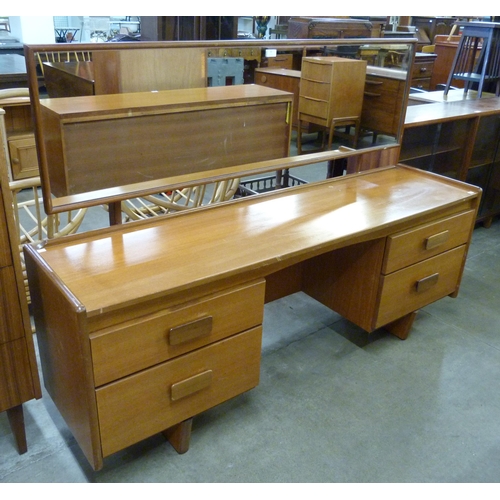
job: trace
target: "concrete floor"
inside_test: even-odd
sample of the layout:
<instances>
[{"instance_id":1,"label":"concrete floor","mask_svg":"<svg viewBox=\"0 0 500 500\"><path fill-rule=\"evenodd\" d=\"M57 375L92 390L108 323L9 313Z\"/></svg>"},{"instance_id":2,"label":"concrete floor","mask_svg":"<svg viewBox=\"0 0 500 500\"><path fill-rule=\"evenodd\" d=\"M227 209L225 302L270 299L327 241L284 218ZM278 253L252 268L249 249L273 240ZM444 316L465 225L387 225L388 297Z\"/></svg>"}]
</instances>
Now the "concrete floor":
<instances>
[{"instance_id":1,"label":"concrete floor","mask_svg":"<svg viewBox=\"0 0 500 500\"><path fill-rule=\"evenodd\" d=\"M500 221L496 220L489 229L479 226L475 230L459 296L455 299L447 298L420 310L408 340L402 341L380 330L369 335L301 293L266 305L260 386L194 418L190 451L179 456L161 435L155 436L106 459L104 470L93 472L47 395L24 405L29 450L25 455L18 455L5 413L0 414L0 483L141 482L200 482L439 483L500 483L500 279Z\"/></svg>"}]
</instances>

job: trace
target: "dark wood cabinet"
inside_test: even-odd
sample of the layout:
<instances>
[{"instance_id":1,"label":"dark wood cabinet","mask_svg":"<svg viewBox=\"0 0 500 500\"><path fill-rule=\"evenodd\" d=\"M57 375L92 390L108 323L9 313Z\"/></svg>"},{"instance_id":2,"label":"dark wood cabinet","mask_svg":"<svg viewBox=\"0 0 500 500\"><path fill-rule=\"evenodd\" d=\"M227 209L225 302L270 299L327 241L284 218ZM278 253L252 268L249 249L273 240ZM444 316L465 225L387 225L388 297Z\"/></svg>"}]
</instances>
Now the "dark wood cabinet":
<instances>
[{"instance_id":1,"label":"dark wood cabinet","mask_svg":"<svg viewBox=\"0 0 500 500\"><path fill-rule=\"evenodd\" d=\"M141 39L146 40L156 41L169 40L229 40L237 38L238 16L141 16Z\"/></svg>"},{"instance_id":2,"label":"dark wood cabinet","mask_svg":"<svg viewBox=\"0 0 500 500\"><path fill-rule=\"evenodd\" d=\"M490 97L479 99L463 99L453 101L454 96L463 94L462 89L449 94L450 102L435 102L408 107L405 122L404 133L401 148L400 161L405 164L460 180L482 188L483 192L477 220L489 225L493 217L500 213L500 98ZM428 98L439 97L443 92L430 92ZM427 94L422 94L421 99L425 99Z\"/></svg>"}]
</instances>

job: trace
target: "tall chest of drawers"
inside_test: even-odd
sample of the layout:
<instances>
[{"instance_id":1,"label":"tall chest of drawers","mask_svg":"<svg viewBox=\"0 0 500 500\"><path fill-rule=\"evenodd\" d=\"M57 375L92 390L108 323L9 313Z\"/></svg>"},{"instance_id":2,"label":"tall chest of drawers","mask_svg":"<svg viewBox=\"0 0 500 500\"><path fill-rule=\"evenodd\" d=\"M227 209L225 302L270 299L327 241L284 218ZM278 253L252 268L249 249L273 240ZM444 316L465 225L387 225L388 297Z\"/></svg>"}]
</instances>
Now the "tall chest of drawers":
<instances>
[{"instance_id":1,"label":"tall chest of drawers","mask_svg":"<svg viewBox=\"0 0 500 500\"><path fill-rule=\"evenodd\" d=\"M350 59L332 56L333 57L303 57L302 62L298 109L299 119L299 125L303 121L319 125L328 129L330 133L329 142L330 147L334 127L339 124L355 125L358 132L363 103L363 96L366 72L366 61Z\"/></svg>"},{"instance_id":2,"label":"tall chest of drawers","mask_svg":"<svg viewBox=\"0 0 500 500\"><path fill-rule=\"evenodd\" d=\"M8 185L5 152L4 148L0 148L0 412L6 411L13 431L19 452L24 453L27 449L27 444L24 426L23 403L34 398L39 398L41 394L26 296L23 292L22 274L19 261L14 258L14 252L18 252L17 241L12 242L11 235L16 234L14 224L12 209L12 201ZM4 141L3 130L0 129L1 140Z\"/></svg>"}]
</instances>

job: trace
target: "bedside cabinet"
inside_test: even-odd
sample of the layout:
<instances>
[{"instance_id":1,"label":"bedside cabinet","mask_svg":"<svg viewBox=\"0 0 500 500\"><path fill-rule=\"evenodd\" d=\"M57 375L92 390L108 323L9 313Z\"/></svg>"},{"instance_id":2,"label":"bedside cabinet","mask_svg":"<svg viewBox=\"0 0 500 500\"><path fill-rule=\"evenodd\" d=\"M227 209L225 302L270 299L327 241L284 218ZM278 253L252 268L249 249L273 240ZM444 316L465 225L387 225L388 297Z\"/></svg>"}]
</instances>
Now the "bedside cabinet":
<instances>
[{"instance_id":1,"label":"bedside cabinet","mask_svg":"<svg viewBox=\"0 0 500 500\"><path fill-rule=\"evenodd\" d=\"M331 147L335 126L355 126L355 133L351 140L356 146L362 109L367 63L364 61L332 56L333 57L303 57L302 63L298 110L298 127L300 131L302 122L312 123L328 129L328 150ZM301 154L301 132L297 136L298 153Z\"/></svg>"},{"instance_id":2,"label":"bedside cabinet","mask_svg":"<svg viewBox=\"0 0 500 500\"><path fill-rule=\"evenodd\" d=\"M430 53L415 53L415 59L412 71L411 87L417 88L421 90L430 91L430 84L434 66L437 55Z\"/></svg>"}]
</instances>

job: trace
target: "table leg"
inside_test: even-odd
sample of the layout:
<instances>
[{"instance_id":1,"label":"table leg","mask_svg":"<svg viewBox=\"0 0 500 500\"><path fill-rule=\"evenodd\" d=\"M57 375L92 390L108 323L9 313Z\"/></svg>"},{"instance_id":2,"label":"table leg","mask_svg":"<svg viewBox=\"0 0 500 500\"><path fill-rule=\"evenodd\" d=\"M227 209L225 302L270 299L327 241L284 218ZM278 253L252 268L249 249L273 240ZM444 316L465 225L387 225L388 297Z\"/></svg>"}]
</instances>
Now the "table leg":
<instances>
[{"instance_id":1,"label":"table leg","mask_svg":"<svg viewBox=\"0 0 500 500\"><path fill-rule=\"evenodd\" d=\"M186 453L189 449L192 425L192 417L163 431L163 433L166 438L170 443L175 450L180 454Z\"/></svg>"},{"instance_id":2,"label":"table leg","mask_svg":"<svg viewBox=\"0 0 500 500\"><path fill-rule=\"evenodd\" d=\"M407 339L415 318L416 316L416 311L415 311L389 324L384 327L388 332L396 336L402 340Z\"/></svg>"},{"instance_id":3,"label":"table leg","mask_svg":"<svg viewBox=\"0 0 500 500\"><path fill-rule=\"evenodd\" d=\"M25 429L23 408L22 405L19 405L14 407L7 410L7 414L10 426L14 435L16 442L18 448L19 454L23 454L27 452L27 445Z\"/></svg>"}]
</instances>

